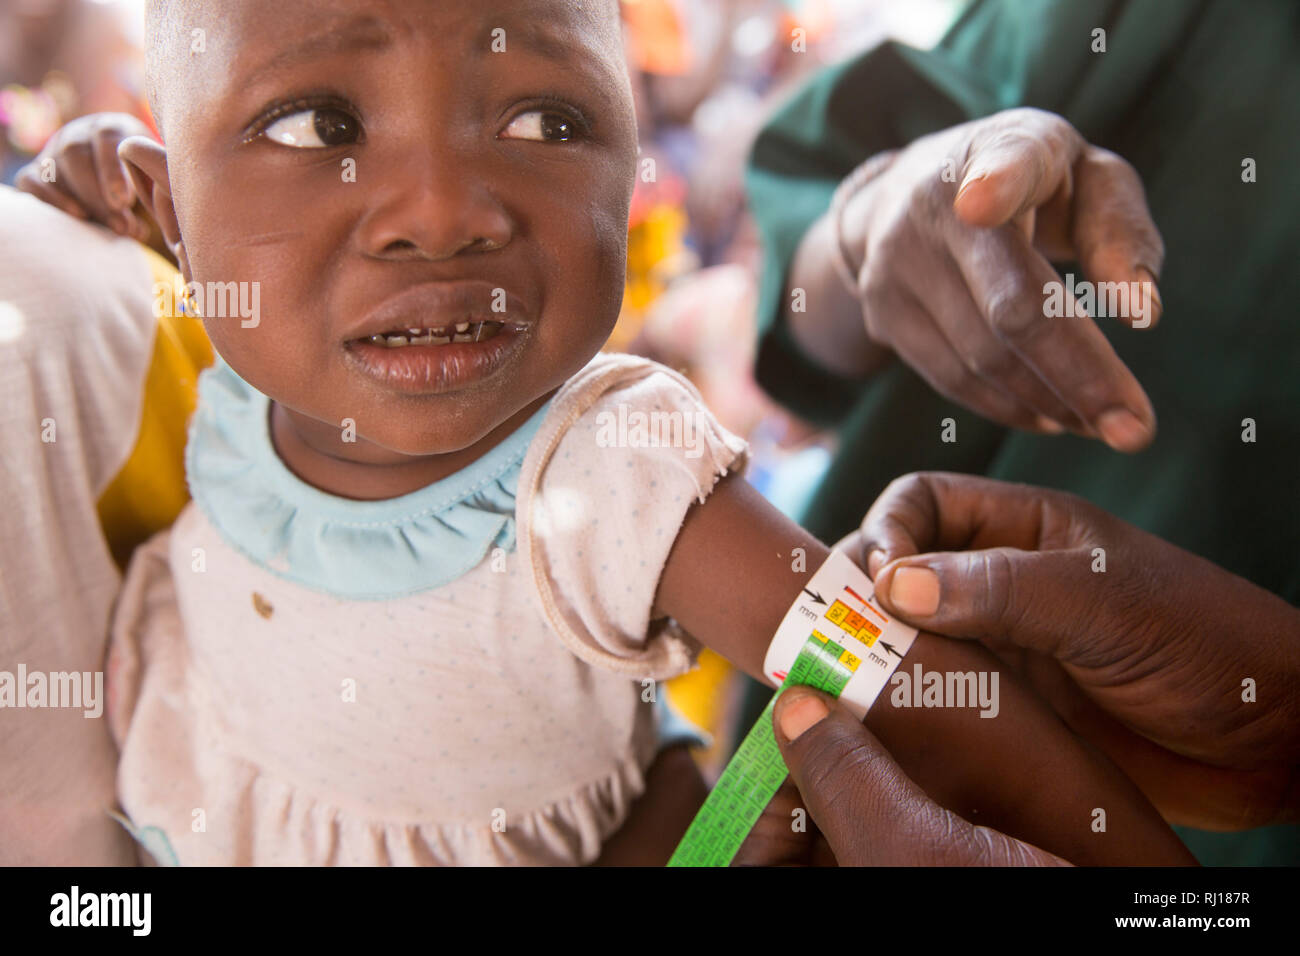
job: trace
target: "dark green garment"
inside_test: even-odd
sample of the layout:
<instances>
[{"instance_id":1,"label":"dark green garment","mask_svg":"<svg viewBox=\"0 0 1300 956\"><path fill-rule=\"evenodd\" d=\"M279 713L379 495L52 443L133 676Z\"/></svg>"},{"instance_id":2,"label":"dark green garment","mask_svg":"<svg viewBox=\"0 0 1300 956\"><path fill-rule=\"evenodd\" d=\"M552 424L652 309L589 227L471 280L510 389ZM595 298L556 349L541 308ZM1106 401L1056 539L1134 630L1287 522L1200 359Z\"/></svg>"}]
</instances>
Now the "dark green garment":
<instances>
[{"instance_id":1,"label":"dark green garment","mask_svg":"<svg viewBox=\"0 0 1300 956\"><path fill-rule=\"evenodd\" d=\"M824 540L834 541L854 528L878 493L897 475L917 470L946 469L1066 490L1300 604L1300 267L1300 4L1293 0L1017 0L973 3L932 52L890 43L822 72L774 116L755 144L748 179L751 204L765 243L758 380L776 399L813 420L838 429L843 446L803 522ZM1088 141L1119 153L1138 169L1168 252L1159 285L1165 313L1157 328L1137 331L1104 319L1101 328L1152 399L1159 421L1158 437L1146 451L1127 457L1096 441L1009 432L943 399L901 361L861 382L832 376L799 351L778 313L789 263L806 228L825 211L837 182L865 158L945 127L1022 104L1064 115ZM1202 840L1195 831L1180 831L1204 862L1300 862L1300 828ZM941 422L956 419L957 442L940 442ZM1093 29L1106 30L1106 53L1092 53ZM1255 159L1257 182L1242 182L1242 162ZM1246 417L1256 422L1256 442L1241 440ZM1296 688L1276 687L1260 694L1295 694Z\"/></svg>"}]
</instances>

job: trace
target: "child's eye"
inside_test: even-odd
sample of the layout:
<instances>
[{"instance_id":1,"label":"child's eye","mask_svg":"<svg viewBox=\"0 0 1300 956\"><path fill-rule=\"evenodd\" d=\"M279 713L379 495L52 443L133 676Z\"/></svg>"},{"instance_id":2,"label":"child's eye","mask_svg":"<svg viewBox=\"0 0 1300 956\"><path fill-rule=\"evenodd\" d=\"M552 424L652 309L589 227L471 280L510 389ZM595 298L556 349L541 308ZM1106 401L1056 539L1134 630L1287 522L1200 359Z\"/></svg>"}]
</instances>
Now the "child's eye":
<instances>
[{"instance_id":1,"label":"child's eye","mask_svg":"<svg viewBox=\"0 0 1300 956\"><path fill-rule=\"evenodd\" d=\"M343 110L327 107L318 107L300 110L277 120L265 128L264 135L275 143L298 148L324 148L357 142L360 135L360 124L355 118Z\"/></svg>"},{"instance_id":2,"label":"child's eye","mask_svg":"<svg viewBox=\"0 0 1300 956\"><path fill-rule=\"evenodd\" d=\"M544 142L565 142L578 138L583 132L581 125L573 118L554 110L535 109L527 111L515 117L500 135L504 138L512 138Z\"/></svg>"}]
</instances>

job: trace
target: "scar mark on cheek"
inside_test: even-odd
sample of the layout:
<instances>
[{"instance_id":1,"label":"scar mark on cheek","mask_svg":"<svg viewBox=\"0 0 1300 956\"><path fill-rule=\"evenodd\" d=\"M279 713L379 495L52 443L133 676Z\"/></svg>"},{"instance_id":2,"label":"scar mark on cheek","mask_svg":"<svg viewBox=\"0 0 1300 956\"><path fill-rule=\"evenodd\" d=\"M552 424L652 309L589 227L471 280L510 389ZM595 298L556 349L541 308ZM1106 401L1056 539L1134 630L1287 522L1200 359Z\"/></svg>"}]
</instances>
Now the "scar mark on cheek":
<instances>
[{"instance_id":1,"label":"scar mark on cheek","mask_svg":"<svg viewBox=\"0 0 1300 956\"><path fill-rule=\"evenodd\" d=\"M279 244L302 236L303 232L299 230L291 231L272 232L236 238L232 240L231 244L237 246L262 246Z\"/></svg>"}]
</instances>

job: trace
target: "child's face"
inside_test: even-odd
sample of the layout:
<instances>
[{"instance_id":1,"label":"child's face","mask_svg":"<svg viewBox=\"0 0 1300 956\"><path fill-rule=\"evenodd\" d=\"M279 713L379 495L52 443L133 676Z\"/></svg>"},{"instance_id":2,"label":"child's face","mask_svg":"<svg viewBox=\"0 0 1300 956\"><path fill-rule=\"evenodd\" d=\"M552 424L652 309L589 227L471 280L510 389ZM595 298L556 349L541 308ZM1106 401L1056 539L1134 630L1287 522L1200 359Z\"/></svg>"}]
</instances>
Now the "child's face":
<instances>
[{"instance_id":1,"label":"child's face","mask_svg":"<svg viewBox=\"0 0 1300 956\"><path fill-rule=\"evenodd\" d=\"M348 418L371 456L379 449L424 456L464 449L579 370L606 340L617 315L623 290L627 214L635 167L635 130L615 3L568 0L228 0L194 12L181 35L203 29L203 52L185 51L164 109L170 185L189 267L196 282L260 282L260 323L252 329L205 309L208 331L219 352L240 375L285 408L300 428L340 430ZM475 342L377 345L369 336L383 333L426 341L431 333L469 323Z\"/></svg>"}]
</instances>

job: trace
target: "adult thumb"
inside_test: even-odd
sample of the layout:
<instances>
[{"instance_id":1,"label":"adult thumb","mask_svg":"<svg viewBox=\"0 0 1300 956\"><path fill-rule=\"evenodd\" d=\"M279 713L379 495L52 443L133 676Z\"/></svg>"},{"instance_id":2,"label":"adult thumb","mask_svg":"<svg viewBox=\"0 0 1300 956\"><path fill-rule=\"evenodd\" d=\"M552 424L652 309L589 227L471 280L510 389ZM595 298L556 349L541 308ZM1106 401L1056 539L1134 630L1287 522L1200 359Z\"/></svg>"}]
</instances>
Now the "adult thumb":
<instances>
[{"instance_id":1,"label":"adult thumb","mask_svg":"<svg viewBox=\"0 0 1300 956\"><path fill-rule=\"evenodd\" d=\"M1069 865L1058 857L987 827L978 827L935 803L907 776L871 732L834 699L809 687L791 687L782 693L773 712L775 736L790 773L812 816L841 865L987 865L992 866Z\"/></svg>"},{"instance_id":2,"label":"adult thumb","mask_svg":"<svg viewBox=\"0 0 1300 956\"><path fill-rule=\"evenodd\" d=\"M1063 660L1085 663L1085 659L1110 660L1107 636L1127 634L1129 627L1113 610L1107 598L1110 577L1096 572L1097 557L1087 548L1039 551L997 547L971 551L927 553L900 558L881 567L875 580L876 596L882 606L914 626L953 638L1006 638L1019 646Z\"/></svg>"}]
</instances>

